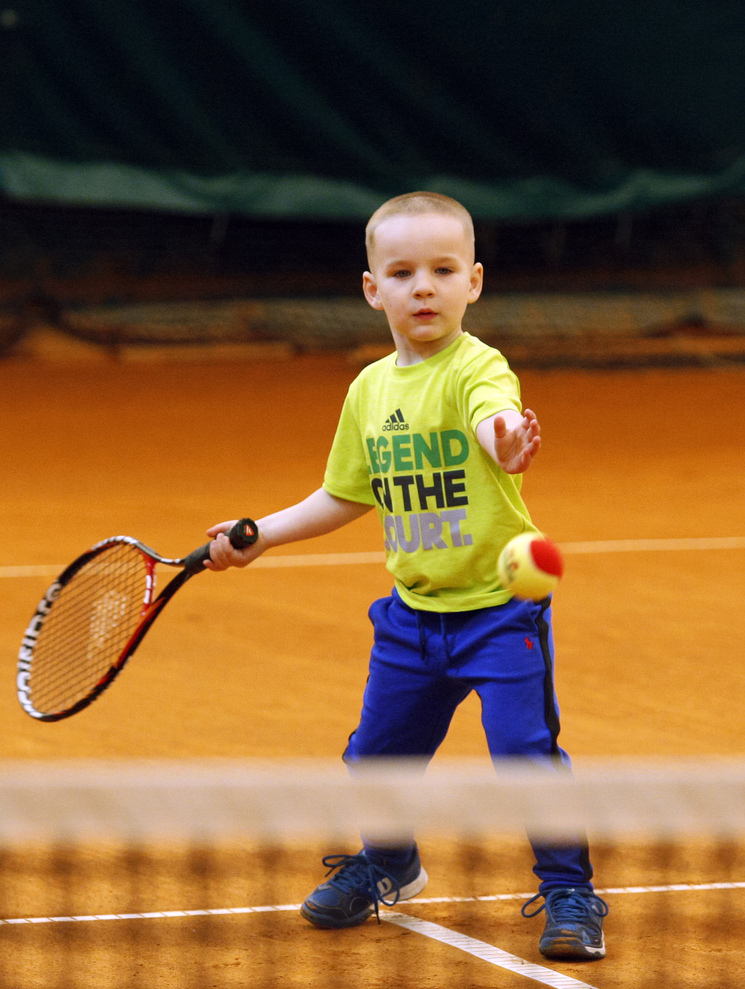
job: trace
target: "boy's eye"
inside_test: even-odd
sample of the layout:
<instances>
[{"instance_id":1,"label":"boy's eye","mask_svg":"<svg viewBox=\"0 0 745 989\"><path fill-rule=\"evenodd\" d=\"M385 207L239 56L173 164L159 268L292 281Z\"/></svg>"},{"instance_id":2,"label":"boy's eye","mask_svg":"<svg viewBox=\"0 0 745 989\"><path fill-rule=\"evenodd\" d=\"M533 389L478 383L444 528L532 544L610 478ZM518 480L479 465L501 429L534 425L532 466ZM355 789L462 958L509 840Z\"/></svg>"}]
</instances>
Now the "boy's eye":
<instances>
[{"instance_id":1,"label":"boy's eye","mask_svg":"<svg viewBox=\"0 0 745 989\"><path fill-rule=\"evenodd\" d=\"M436 269L436 273L439 274L449 274L451 273L453 269L449 267L443 266Z\"/></svg>"},{"instance_id":2,"label":"boy's eye","mask_svg":"<svg viewBox=\"0 0 745 989\"><path fill-rule=\"evenodd\" d=\"M392 272L394 278L403 278L407 277L412 273L406 269L398 269Z\"/></svg>"}]
</instances>

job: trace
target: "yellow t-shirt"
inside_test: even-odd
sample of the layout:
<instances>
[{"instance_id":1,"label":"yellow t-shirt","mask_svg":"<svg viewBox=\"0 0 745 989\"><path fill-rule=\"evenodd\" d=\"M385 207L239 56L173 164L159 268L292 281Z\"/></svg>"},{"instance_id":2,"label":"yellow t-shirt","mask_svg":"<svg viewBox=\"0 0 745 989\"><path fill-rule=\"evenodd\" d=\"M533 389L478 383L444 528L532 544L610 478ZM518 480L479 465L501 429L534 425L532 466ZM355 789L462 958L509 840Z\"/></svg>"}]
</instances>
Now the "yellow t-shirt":
<instances>
[{"instance_id":1,"label":"yellow t-shirt","mask_svg":"<svg viewBox=\"0 0 745 989\"><path fill-rule=\"evenodd\" d=\"M366 367L351 385L343 407L324 478L324 489L335 497L376 506L384 529L387 567L403 600L414 608L438 612L471 610L505 603L512 596L500 584L497 572L498 553L510 538L524 531L536 531L520 494L522 476L506 474L483 449L474 435L478 423L505 409L521 410L518 381L500 352L465 332L443 351L420 363L397 367L395 353Z\"/></svg>"}]
</instances>

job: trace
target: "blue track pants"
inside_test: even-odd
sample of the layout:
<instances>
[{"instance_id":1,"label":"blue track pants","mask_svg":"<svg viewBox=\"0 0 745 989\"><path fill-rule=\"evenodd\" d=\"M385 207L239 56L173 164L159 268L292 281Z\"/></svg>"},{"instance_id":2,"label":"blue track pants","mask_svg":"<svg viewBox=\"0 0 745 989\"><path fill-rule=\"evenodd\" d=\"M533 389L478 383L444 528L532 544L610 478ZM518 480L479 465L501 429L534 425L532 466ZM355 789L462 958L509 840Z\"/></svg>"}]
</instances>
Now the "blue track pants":
<instances>
[{"instance_id":1,"label":"blue track pants","mask_svg":"<svg viewBox=\"0 0 745 989\"><path fill-rule=\"evenodd\" d=\"M489 751L493 759L522 757L569 767L569 756L558 746L559 714L554 689L550 599L538 603L513 600L502 606L465 612L438 613L415 610L406 605L394 590L392 596L375 601L369 611L375 634L360 724L350 737L344 758L352 772L356 762L369 757L432 757L446 735L455 710L473 689L480 696L482 719ZM591 887L592 870L586 843L582 839L575 844L549 845L532 841L541 893L558 886Z\"/></svg>"}]
</instances>

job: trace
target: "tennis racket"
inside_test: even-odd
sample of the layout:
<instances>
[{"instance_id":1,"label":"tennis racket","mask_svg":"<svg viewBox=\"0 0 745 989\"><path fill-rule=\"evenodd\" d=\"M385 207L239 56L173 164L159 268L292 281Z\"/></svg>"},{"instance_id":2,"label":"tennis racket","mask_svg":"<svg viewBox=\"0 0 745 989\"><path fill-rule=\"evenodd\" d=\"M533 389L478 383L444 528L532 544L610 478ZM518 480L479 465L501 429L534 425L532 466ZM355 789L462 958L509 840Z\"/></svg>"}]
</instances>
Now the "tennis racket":
<instances>
[{"instance_id":1,"label":"tennis racket","mask_svg":"<svg viewBox=\"0 0 745 989\"><path fill-rule=\"evenodd\" d=\"M68 566L46 592L27 628L18 657L17 690L21 706L32 718L50 722L66 718L86 708L113 682L137 648L156 618L178 590L193 576L205 569L204 564L209 557L210 542L181 559L165 559L133 537L117 536L99 542ZM231 544L238 550L250 545L258 538L258 526L250 519L244 518L236 523L228 533ZM177 568L181 571L154 598L157 563Z\"/></svg>"}]
</instances>

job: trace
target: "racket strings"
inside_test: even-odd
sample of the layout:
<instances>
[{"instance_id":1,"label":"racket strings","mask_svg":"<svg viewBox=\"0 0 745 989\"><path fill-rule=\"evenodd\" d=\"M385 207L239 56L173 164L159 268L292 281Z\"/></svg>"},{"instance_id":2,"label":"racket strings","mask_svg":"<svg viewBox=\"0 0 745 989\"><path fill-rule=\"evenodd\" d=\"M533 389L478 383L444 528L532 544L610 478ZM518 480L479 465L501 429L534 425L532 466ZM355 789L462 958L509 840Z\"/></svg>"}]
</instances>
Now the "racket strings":
<instances>
[{"instance_id":1,"label":"racket strings","mask_svg":"<svg viewBox=\"0 0 745 989\"><path fill-rule=\"evenodd\" d=\"M116 543L109 546L89 561L64 585L45 620L36 642L29 677L29 691L33 707L41 713L50 714L65 711L90 694L117 663L140 622L144 610L151 598L154 578L150 561L137 547L127 543Z\"/></svg>"}]
</instances>

